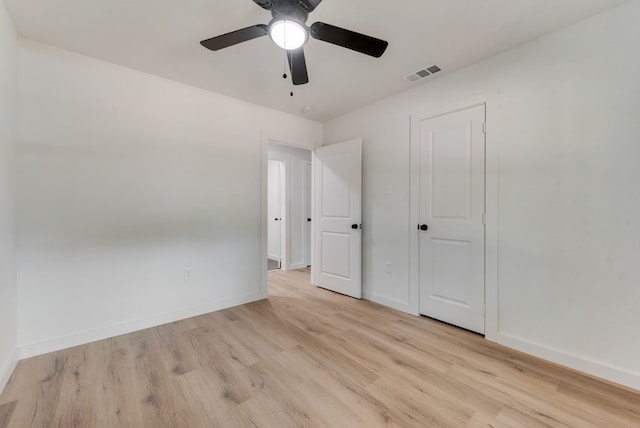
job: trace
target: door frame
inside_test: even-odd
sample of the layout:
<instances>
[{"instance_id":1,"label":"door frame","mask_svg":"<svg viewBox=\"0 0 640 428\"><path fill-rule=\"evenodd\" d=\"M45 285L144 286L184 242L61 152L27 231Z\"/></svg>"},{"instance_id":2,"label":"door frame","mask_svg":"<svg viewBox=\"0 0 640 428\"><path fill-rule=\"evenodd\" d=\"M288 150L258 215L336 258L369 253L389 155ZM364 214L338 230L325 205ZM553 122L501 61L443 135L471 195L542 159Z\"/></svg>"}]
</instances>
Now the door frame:
<instances>
[{"instance_id":1,"label":"door frame","mask_svg":"<svg viewBox=\"0 0 640 428\"><path fill-rule=\"evenodd\" d=\"M416 227L419 223L420 191L419 183L420 175L419 143L414 126L418 121L443 115L485 104L485 120L486 124L485 145L485 211L486 215L485 232L485 338L496 342L498 334L498 143L499 137L497 133L499 116L498 111L497 94L493 92L486 92L473 96L469 96L452 103L429 106L422 110L410 115L410 204L409 227L409 311L415 315L419 315L420 288L419 279L419 237Z\"/></svg>"},{"instance_id":2,"label":"door frame","mask_svg":"<svg viewBox=\"0 0 640 428\"><path fill-rule=\"evenodd\" d=\"M312 180L313 176L312 161L309 161L304 164L303 185L303 190L305 193L305 197L303 201L303 210L306 214L306 218L312 218L312 222L307 221L305 225L305 232L303 233L304 259L306 265L309 266L313 263L311 262L312 252L312 247L313 223L313 217L312 213L313 203L313 197ZM307 198L309 203L307 204Z\"/></svg>"},{"instance_id":3,"label":"door frame","mask_svg":"<svg viewBox=\"0 0 640 428\"><path fill-rule=\"evenodd\" d=\"M311 144L298 144L271 137L262 132L261 137L260 174L261 179L260 186L260 211L261 215L260 222L260 294L262 299L266 299L268 295L267 263L268 245L267 233L268 229L267 219L268 213L268 162L269 144L271 143L294 148L306 150L313 152L315 146ZM288 199L286 203L285 217L288 217ZM285 199L288 198L288 191L285 190ZM285 161L284 167L285 169L285 179L287 166ZM283 258L287 257L283 255Z\"/></svg>"}]
</instances>

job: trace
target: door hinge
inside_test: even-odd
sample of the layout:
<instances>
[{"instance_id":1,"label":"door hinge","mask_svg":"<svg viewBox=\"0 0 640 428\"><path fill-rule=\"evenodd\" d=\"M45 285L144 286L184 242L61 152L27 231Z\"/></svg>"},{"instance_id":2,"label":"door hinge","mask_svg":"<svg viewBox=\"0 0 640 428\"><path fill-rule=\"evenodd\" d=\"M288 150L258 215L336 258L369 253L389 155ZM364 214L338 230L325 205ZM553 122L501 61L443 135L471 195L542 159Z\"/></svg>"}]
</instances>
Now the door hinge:
<instances>
[{"instance_id":1,"label":"door hinge","mask_svg":"<svg viewBox=\"0 0 640 428\"><path fill-rule=\"evenodd\" d=\"M483 317L487 316L486 315L486 305L483 305Z\"/></svg>"},{"instance_id":2,"label":"door hinge","mask_svg":"<svg viewBox=\"0 0 640 428\"><path fill-rule=\"evenodd\" d=\"M483 122L483 133L486 134L487 132L487 123L485 122Z\"/></svg>"},{"instance_id":3,"label":"door hinge","mask_svg":"<svg viewBox=\"0 0 640 428\"><path fill-rule=\"evenodd\" d=\"M482 216L482 224L485 225L486 225L486 213L483 213Z\"/></svg>"}]
</instances>

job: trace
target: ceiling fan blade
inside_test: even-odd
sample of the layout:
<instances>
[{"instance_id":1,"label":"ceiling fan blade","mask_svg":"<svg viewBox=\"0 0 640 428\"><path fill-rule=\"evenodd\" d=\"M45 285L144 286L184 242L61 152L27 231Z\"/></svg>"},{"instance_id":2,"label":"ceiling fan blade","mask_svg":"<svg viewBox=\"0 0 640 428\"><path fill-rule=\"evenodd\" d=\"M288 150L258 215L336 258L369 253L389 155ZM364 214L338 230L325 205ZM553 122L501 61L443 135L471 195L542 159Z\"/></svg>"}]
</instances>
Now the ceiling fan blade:
<instances>
[{"instance_id":1,"label":"ceiling fan blade","mask_svg":"<svg viewBox=\"0 0 640 428\"><path fill-rule=\"evenodd\" d=\"M313 38L340 46L368 55L378 58L383 54L388 46L388 42L383 40L320 22L315 22L310 28L310 33Z\"/></svg>"},{"instance_id":2,"label":"ceiling fan blade","mask_svg":"<svg viewBox=\"0 0 640 428\"><path fill-rule=\"evenodd\" d=\"M200 42L201 45L208 49L215 51L231 46L263 36L267 35L268 31L268 26L263 24L252 26L238 30L205 40Z\"/></svg>"},{"instance_id":3,"label":"ceiling fan blade","mask_svg":"<svg viewBox=\"0 0 640 428\"><path fill-rule=\"evenodd\" d=\"M291 72L293 85L302 85L308 83L309 81L305 57L303 47L295 50L287 50L287 56Z\"/></svg>"},{"instance_id":4,"label":"ceiling fan blade","mask_svg":"<svg viewBox=\"0 0 640 428\"><path fill-rule=\"evenodd\" d=\"M299 4L308 12L312 12L322 1L323 0L299 0Z\"/></svg>"},{"instance_id":5,"label":"ceiling fan blade","mask_svg":"<svg viewBox=\"0 0 640 428\"><path fill-rule=\"evenodd\" d=\"M263 8L263 9L270 10L273 8L273 1L271 0L253 0L256 4Z\"/></svg>"}]
</instances>

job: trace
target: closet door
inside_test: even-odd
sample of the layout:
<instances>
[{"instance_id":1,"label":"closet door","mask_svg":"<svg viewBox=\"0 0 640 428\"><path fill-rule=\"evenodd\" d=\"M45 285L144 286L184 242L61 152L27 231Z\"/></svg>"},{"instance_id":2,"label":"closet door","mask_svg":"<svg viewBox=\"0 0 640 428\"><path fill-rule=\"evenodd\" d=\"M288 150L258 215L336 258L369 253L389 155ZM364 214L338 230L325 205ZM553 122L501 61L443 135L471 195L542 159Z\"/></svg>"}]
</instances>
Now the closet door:
<instances>
[{"instance_id":1,"label":"closet door","mask_svg":"<svg viewBox=\"0 0 640 428\"><path fill-rule=\"evenodd\" d=\"M416 225L419 238L420 313L479 333L484 333L485 275L485 227L484 223L485 203L485 106L481 105L430 118L418 118L413 122L414 137L419 139L420 163L420 224Z\"/></svg>"}]
</instances>

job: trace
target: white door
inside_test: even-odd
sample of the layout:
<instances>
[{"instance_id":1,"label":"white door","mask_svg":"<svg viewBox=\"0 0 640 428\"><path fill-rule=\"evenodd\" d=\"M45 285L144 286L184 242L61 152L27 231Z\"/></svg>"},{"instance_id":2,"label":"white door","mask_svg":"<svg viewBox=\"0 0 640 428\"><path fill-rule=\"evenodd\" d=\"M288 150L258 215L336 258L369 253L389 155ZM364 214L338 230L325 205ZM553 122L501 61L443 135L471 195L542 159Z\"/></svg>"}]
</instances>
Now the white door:
<instances>
[{"instance_id":1,"label":"white door","mask_svg":"<svg viewBox=\"0 0 640 428\"><path fill-rule=\"evenodd\" d=\"M361 204L362 144L361 140L353 140L316 149L313 154L314 198L312 222L313 226L314 246L312 269L312 276L317 286L357 298L361 298Z\"/></svg>"},{"instance_id":2,"label":"white door","mask_svg":"<svg viewBox=\"0 0 640 428\"><path fill-rule=\"evenodd\" d=\"M311 226L312 222L311 201L311 193L312 173L311 162L306 162L304 165L304 181L305 179L304 188L304 219L305 223L304 234L304 258L306 266L311 266Z\"/></svg>"},{"instance_id":3,"label":"white door","mask_svg":"<svg viewBox=\"0 0 640 428\"><path fill-rule=\"evenodd\" d=\"M480 333L484 333L484 299L485 295L484 272L485 258L484 254L485 172L485 107L482 105L435 117L420 119L414 122L414 131L419 139L420 161L420 224L416 233L420 234L419 242L420 278L420 313Z\"/></svg>"},{"instance_id":4,"label":"white door","mask_svg":"<svg viewBox=\"0 0 640 428\"><path fill-rule=\"evenodd\" d=\"M268 258L280 262L282 257L282 202L282 162L275 160L268 160L268 203L267 236L268 248L267 252Z\"/></svg>"}]
</instances>

